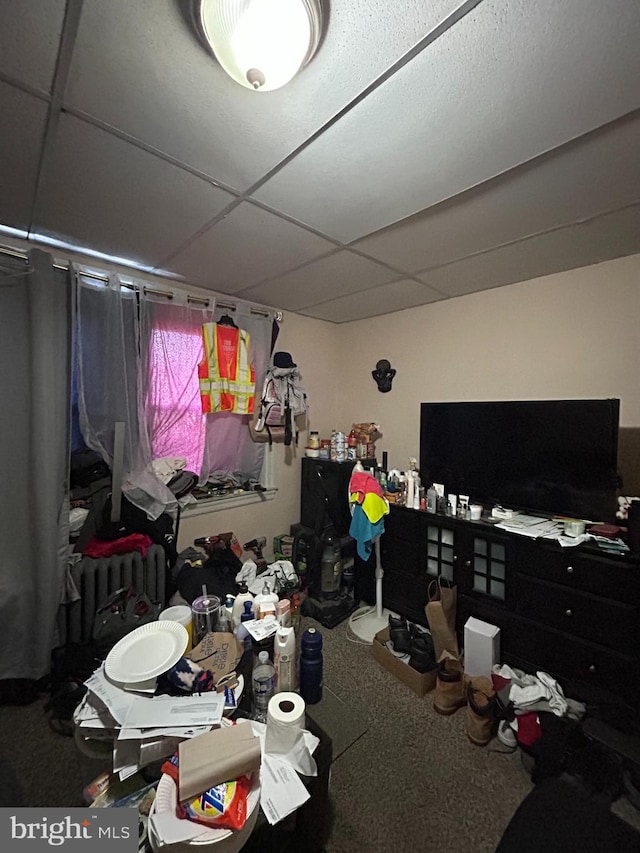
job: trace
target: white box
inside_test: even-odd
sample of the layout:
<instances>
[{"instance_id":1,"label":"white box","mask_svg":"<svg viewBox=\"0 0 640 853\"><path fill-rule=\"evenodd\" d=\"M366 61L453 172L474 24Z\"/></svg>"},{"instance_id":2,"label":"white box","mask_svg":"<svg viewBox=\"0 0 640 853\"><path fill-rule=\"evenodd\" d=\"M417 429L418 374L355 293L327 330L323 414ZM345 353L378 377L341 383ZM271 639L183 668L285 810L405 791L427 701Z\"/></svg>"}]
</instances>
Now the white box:
<instances>
[{"instance_id":1,"label":"white box","mask_svg":"<svg viewBox=\"0 0 640 853\"><path fill-rule=\"evenodd\" d=\"M493 666L500 663L500 629L496 626L473 617L469 617L464 627L464 671L467 676L485 676L490 678Z\"/></svg>"}]
</instances>

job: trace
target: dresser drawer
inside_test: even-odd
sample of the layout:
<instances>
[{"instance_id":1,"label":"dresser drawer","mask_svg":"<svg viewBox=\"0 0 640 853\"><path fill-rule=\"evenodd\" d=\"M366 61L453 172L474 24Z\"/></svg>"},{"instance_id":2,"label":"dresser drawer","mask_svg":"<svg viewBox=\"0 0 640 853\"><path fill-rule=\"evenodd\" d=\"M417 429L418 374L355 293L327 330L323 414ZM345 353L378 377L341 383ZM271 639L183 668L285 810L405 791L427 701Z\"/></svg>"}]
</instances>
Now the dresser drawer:
<instances>
[{"instance_id":1,"label":"dresser drawer","mask_svg":"<svg viewBox=\"0 0 640 853\"><path fill-rule=\"evenodd\" d=\"M636 654L638 634L638 607L577 590L557 584L517 574L516 613L572 635L588 640L624 653Z\"/></svg>"},{"instance_id":2,"label":"dresser drawer","mask_svg":"<svg viewBox=\"0 0 640 853\"><path fill-rule=\"evenodd\" d=\"M510 623L507 627L504 646L504 658L514 655L519 659L530 662L531 668L545 670L558 679L562 685L563 679L575 679L624 698L635 706L640 698L639 666L636 657L615 652L602 646L533 623L523 619L520 624Z\"/></svg>"},{"instance_id":3,"label":"dresser drawer","mask_svg":"<svg viewBox=\"0 0 640 853\"><path fill-rule=\"evenodd\" d=\"M640 601L640 566L630 563L623 564L617 560L585 553L576 548L570 548L562 550L536 542L519 544L514 568L520 573L598 595L624 602Z\"/></svg>"},{"instance_id":4,"label":"dresser drawer","mask_svg":"<svg viewBox=\"0 0 640 853\"><path fill-rule=\"evenodd\" d=\"M419 548L414 544L406 540L397 538L386 531L381 538L380 547L381 564L384 571L391 573L401 572L412 577L423 577L426 573L426 567L425 548Z\"/></svg>"},{"instance_id":5,"label":"dresser drawer","mask_svg":"<svg viewBox=\"0 0 640 853\"><path fill-rule=\"evenodd\" d=\"M604 646L578 638L562 631L546 627L539 623L462 595L458 597L458 628L459 642L463 641L463 626L470 615L500 627L500 641L501 661L533 674L538 670L543 670L559 680L561 685L565 679L575 679L624 698L636 707L640 701L640 666L633 648L628 654L612 650Z\"/></svg>"},{"instance_id":6,"label":"dresser drawer","mask_svg":"<svg viewBox=\"0 0 640 853\"><path fill-rule=\"evenodd\" d=\"M391 505L389 514L384 517L385 534L394 540L401 540L412 544L415 549L425 546L426 538L427 518L425 514L408 508Z\"/></svg>"}]
</instances>

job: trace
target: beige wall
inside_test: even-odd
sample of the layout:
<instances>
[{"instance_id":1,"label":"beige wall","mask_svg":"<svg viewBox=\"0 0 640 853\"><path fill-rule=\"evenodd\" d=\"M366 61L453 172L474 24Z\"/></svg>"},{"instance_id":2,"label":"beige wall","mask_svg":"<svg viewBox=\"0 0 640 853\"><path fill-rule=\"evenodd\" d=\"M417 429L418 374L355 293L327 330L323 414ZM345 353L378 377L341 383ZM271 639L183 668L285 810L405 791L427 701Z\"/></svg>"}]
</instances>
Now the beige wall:
<instances>
[{"instance_id":1,"label":"beige wall","mask_svg":"<svg viewBox=\"0 0 640 853\"><path fill-rule=\"evenodd\" d=\"M366 418L380 423L384 436L377 449L389 451L389 465L406 469L409 457L418 455L419 409L420 401L621 397L621 425L640 427L640 254L592 266L342 326L342 357L350 356L349 381L342 386L339 402L343 425ZM379 358L387 358L397 371L390 394L379 393L370 373Z\"/></svg>"},{"instance_id":2,"label":"beige wall","mask_svg":"<svg viewBox=\"0 0 640 853\"><path fill-rule=\"evenodd\" d=\"M379 422L384 436L377 445L379 459L387 449L391 466L406 469L410 455L418 457L419 402L433 400L514 399L621 397L621 422L630 434L640 427L640 257L638 255L367 320L337 326L290 314L285 317L277 348L290 351L299 365L311 402L310 425L326 437L333 427L347 431L355 420ZM196 535L234 530L242 541L265 534L269 539L299 520L299 462L305 435L295 456L281 445L276 446L280 490L274 502L182 520L179 547L186 547ZM391 393L380 393L370 373L380 358L388 358L397 372ZM640 482L624 476L629 493L640 494Z\"/></svg>"}]
</instances>

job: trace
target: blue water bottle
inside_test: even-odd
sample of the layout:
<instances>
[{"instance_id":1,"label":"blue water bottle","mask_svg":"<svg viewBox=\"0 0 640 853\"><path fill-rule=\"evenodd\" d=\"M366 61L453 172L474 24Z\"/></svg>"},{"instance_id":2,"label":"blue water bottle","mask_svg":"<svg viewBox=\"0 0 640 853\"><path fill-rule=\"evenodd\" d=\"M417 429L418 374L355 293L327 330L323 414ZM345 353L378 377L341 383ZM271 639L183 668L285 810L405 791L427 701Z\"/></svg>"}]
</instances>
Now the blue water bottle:
<instances>
[{"instance_id":1,"label":"blue water bottle","mask_svg":"<svg viewBox=\"0 0 640 853\"><path fill-rule=\"evenodd\" d=\"M301 640L300 669L300 693L306 704L309 705L318 703L322 697L323 672L322 635L316 628L310 628L304 631Z\"/></svg>"}]
</instances>

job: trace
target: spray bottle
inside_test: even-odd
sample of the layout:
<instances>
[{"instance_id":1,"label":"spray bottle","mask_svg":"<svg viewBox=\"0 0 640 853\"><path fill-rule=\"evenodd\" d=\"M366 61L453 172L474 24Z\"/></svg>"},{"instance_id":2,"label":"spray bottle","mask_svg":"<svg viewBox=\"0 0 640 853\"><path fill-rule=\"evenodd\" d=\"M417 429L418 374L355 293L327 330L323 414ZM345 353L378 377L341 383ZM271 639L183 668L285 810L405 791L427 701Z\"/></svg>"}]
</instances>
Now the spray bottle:
<instances>
[{"instance_id":1,"label":"spray bottle","mask_svg":"<svg viewBox=\"0 0 640 853\"><path fill-rule=\"evenodd\" d=\"M291 692L296 690L296 639L293 627L279 627L276 633L274 644L274 660L276 675L276 692Z\"/></svg>"}]
</instances>

